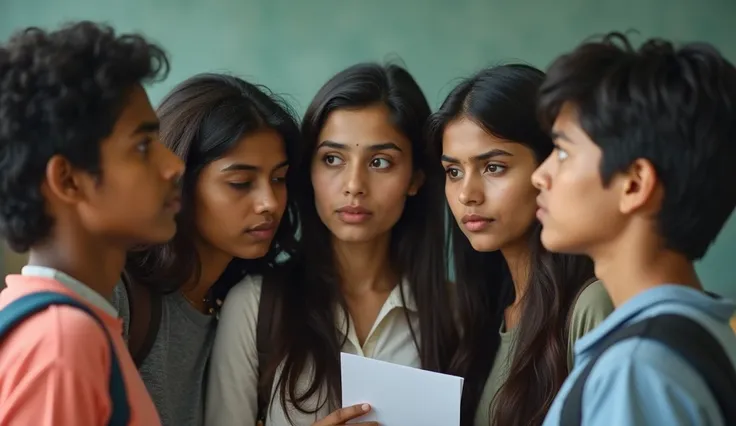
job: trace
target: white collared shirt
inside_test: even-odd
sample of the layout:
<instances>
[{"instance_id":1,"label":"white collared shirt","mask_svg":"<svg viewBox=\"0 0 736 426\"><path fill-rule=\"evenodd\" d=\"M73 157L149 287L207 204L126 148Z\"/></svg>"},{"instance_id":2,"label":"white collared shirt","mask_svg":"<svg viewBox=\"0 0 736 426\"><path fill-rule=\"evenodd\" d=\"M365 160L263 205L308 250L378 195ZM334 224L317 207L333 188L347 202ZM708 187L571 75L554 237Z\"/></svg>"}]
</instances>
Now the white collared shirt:
<instances>
[{"instance_id":1,"label":"white collared shirt","mask_svg":"<svg viewBox=\"0 0 736 426\"><path fill-rule=\"evenodd\" d=\"M205 426L240 426L244 424L254 424L257 416L258 354L256 343L256 333L261 284L261 277L247 277L229 292L223 307L210 363L210 373L207 389ZM396 286L389 295L363 345L359 344L352 319L348 330L342 310L337 310L335 327L347 337L341 351L348 353L417 368L421 367L419 354L406 319L407 313L412 327L418 335L419 320L415 303L407 281L403 281L400 286ZM294 425L308 425L328 415L332 407L327 403L315 414L305 414L297 411L286 402ZM286 426L290 424L277 396L269 409L267 424L271 426ZM298 391L307 389L313 372L309 366L302 373L297 384ZM304 405L312 410L317 407L326 394L325 386ZM402 302L401 294L402 288L406 304ZM274 390L278 380L274 380Z\"/></svg>"},{"instance_id":2,"label":"white collared shirt","mask_svg":"<svg viewBox=\"0 0 736 426\"><path fill-rule=\"evenodd\" d=\"M110 302L104 297L80 281L63 272L48 267L33 265L27 265L22 268L21 274L25 276L33 276L53 279L60 283L75 293L88 303L102 310L106 313L114 317L118 317L118 312Z\"/></svg>"}]
</instances>

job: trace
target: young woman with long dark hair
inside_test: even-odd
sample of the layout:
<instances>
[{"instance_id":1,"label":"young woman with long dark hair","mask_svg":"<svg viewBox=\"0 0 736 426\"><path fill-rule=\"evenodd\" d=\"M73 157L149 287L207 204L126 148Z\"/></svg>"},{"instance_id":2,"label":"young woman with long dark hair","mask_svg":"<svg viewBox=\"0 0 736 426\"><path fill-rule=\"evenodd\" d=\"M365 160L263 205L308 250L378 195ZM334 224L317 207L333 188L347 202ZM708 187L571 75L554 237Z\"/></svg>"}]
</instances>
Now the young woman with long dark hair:
<instances>
[{"instance_id":1,"label":"young woman with long dark hair","mask_svg":"<svg viewBox=\"0 0 736 426\"><path fill-rule=\"evenodd\" d=\"M446 171L445 190L450 212L454 218L451 230L451 243L456 272L458 312L462 337L450 371L465 377L462 411L462 425L533 426L541 423L555 395L569 372L573 342L604 318L614 308L600 282L594 282L593 264L586 257L552 254L544 249L540 240L540 225L535 216L537 191L530 179L534 170L553 150L552 140L538 124L535 113L536 94L544 78L542 71L526 65L506 65L484 70L462 82L451 92L429 124L437 156Z\"/></svg>"},{"instance_id":2,"label":"young woman with long dark hair","mask_svg":"<svg viewBox=\"0 0 736 426\"><path fill-rule=\"evenodd\" d=\"M129 253L124 278L127 284L116 287L114 302L123 318L128 342L140 372L166 426L200 426L204 418L205 373L216 331L218 300L222 300L230 288L250 273L262 273L275 267L279 256L293 253L298 219L293 202L287 201L289 164L294 162L300 138L298 126L288 107L265 88L232 76L217 74L203 74L187 79L172 90L163 100L158 109L161 141L184 161L186 168L183 178L182 209L178 219L178 231L170 242Z\"/></svg>"},{"instance_id":3,"label":"young woman with long dark hair","mask_svg":"<svg viewBox=\"0 0 736 426\"><path fill-rule=\"evenodd\" d=\"M301 248L292 271L285 279L254 279L234 287L223 307L221 325L214 349L207 404L209 426L248 425L258 417L258 386L268 394L267 425L341 425L345 419L329 413L341 406L340 353L345 352L434 371L446 371L457 343L447 283L443 245L442 169L428 159L424 126L431 109L416 82L406 70L396 65L358 64L338 73L322 87L306 111L302 126L304 152L296 172L298 188L293 192L302 218ZM264 374L259 377L259 366L263 369L257 348L258 300L262 281L263 287L274 286L278 299L272 344Z\"/></svg>"}]
</instances>

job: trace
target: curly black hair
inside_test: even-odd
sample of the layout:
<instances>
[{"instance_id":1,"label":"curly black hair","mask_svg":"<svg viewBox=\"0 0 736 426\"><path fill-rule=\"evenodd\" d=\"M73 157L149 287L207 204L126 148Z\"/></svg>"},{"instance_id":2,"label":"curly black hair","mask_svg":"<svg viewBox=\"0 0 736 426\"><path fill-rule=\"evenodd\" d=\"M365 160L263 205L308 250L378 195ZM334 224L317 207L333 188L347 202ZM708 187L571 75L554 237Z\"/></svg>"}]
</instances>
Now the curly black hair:
<instances>
[{"instance_id":1,"label":"curly black hair","mask_svg":"<svg viewBox=\"0 0 736 426\"><path fill-rule=\"evenodd\" d=\"M139 35L129 34L117 35L112 27L87 21L66 24L55 32L32 27L18 32L8 42L0 47L0 232L14 251L25 252L47 236L54 221L45 212L45 202L40 190L48 161L55 155L62 155L75 166L94 174L100 174L100 143L111 133L131 89L137 85L165 78L169 70L169 61L164 51Z\"/></svg>"}]
</instances>

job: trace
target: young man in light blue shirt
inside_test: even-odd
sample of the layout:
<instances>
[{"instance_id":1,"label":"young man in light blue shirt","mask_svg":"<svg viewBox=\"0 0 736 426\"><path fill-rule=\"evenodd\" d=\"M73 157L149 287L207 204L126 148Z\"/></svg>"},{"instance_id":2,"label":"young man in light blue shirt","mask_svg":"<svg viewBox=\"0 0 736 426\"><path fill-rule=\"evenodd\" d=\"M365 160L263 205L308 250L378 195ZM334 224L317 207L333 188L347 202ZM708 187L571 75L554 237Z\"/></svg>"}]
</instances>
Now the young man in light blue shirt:
<instances>
[{"instance_id":1,"label":"young man in light blue shirt","mask_svg":"<svg viewBox=\"0 0 736 426\"><path fill-rule=\"evenodd\" d=\"M552 63L539 98L540 117L551 130L557 147L531 178L540 191L538 217L543 225L542 242L551 251L589 255L594 260L596 275L604 282L617 310L575 345L576 365L549 410L544 425L627 426L726 425L722 396L708 385L702 370L670 345L639 334L619 341L603 352L588 372L578 399L580 409L574 422L562 421L563 411L575 383L610 336L635 324L675 314L703 329L697 336L714 342L715 350L697 352L705 366L717 363L718 352L723 356L722 378L733 378L736 361L736 336L728 325L736 304L704 293L692 262L702 258L736 207L736 69L711 46L696 43L678 48L663 40L650 40L636 50L622 34L610 34L598 42L588 42ZM669 337L679 334L670 326Z\"/></svg>"}]
</instances>

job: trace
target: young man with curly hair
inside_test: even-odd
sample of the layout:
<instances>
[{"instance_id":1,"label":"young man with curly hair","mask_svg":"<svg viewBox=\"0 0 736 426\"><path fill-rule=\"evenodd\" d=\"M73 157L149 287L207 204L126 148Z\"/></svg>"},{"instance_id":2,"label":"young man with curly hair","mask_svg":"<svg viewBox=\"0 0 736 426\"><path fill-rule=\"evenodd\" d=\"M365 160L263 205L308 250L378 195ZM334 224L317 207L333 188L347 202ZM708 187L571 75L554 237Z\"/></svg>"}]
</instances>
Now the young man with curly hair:
<instances>
[{"instance_id":1,"label":"young man with curly hair","mask_svg":"<svg viewBox=\"0 0 736 426\"><path fill-rule=\"evenodd\" d=\"M554 61L540 90L539 114L554 135L556 149L531 177L540 192L538 216L543 226L541 240L549 251L589 255L594 260L596 276L603 282L617 309L575 345L575 365L546 416L544 426L736 425L736 337L729 325L736 303L704 292L693 263L702 258L736 208L736 68L713 47L703 43L680 46L656 38L635 49L624 35L612 32L601 41L590 41Z\"/></svg>"},{"instance_id":2,"label":"young man with curly hair","mask_svg":"<svg viewBox=\"0 0 736 426\"><path fill-rule=\"evenodd\" d=\"M161 49L137 35L116 35L112 28L84 21L49 32L34 27L20 32L0 48L0 232L16 252L30 251L29 265L20 274L6 277L7 288L0 294L1 323L34 303L38 309L5 329L0 342L0 425L159 425L159 417L124 343L119 315L108 301L122 271L127 251L137 245L165 242L176 233L175 215L179 208L179 180L184 168L180 160L157 140L158 122L142 84L167 75L167 57ZM43 304L38 296L51 297Z\"/></svg>"}]
</instances>

